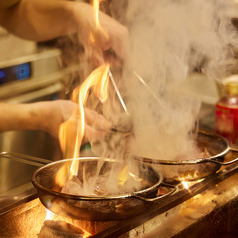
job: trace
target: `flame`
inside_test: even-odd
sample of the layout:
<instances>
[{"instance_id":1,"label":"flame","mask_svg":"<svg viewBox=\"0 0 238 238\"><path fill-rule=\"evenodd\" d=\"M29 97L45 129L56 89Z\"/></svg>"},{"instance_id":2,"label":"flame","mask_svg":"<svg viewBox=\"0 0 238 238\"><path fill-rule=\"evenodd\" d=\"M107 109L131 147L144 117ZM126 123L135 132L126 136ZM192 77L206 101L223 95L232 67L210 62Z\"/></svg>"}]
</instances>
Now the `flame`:
<instances>
[{"instance_id":1,"label":"flame","mask_svg":"<svg viewBox=\"0 0 238 238\"><path fill-rule=\"evenodd\" d=\"M57 181L57 184L60 188L63 187L63 186L68 179L69 176L68 176L66 164L64 164L57 172L55 177L55 181ZM59 190L57 186L54 186L53 190L56 191L58 191Z\"/></svg>"},{"instance_id":2,"label":"flame","mask_svg":"<svg viewBox=\"0 0 238 238\"><path fill-rule=\"evenodd\" d=\"M94 89L95 93L102 103L106 100L107 96L108 80L109 76L108 75L109 68L109 64L106 64L101 66L91 73L81 86L80 88L76 88L76 90L74 90L73 97L76 100L78 94L79 107L80 115L80 121L81 123L80 130L77 137L74 158L77 158L81 144L82 139L84 135L85 125L85 120L84 105L87 99L89 91L90 88L94 87ZM73 162L70 170L72 175L77 175L78 171L78 164L76 160L73 160Z\"/></svg>"},{"instance_id":3,"label":"flame","mask_svg":"<svg viewBox=\"0 0 238 238\"><path fill-rule=\"evenodd\" d=\"M129 178L128 167L127 165L123 167L123 168L120 172L118 176L118 180L119 180L118 184L122 186L123 186L128 179Z\"/></svg>"},{"instance_id":4,"label":"flame","mask_svg":"<svg viewBox=\"0 0 238 238\"><path fill-rule=\"evenodd\" d=\"M96 95L102 103L107 99L108 78L109 78L108 74L110 66L109 64L104 64L93 71L83 83L82 85L74 89L72 96L73 101L78 104L78 107L73 113L69 120L61 124L59 132L59 138L62 150L65 158L74 158L70 168L70 176L67 169L65 165L61 168L55 178L56 184L62 187L67 180L73 176L78 174L78 160L74 159L79 157L80 146L81 146L85 131L85 117L84 106L86 102L91 88L93 88ZM107 36L101 27L99 20L99 5L101 0L93 0L93 8L95 12L95 19L96 27L101 31ZM95 38L92 31L90 35L90 40L95 43Z\"/></svg>"},{"instance_id":5,"label":"flame","mask_svg":"<svg viewBox=\"0 0 238 238\"><path fill-rule=\"evenodd\" d=\"M188 182L183 181L181 182L186 190L187 189L189 188Z\"/></svg>"},{"instance_id":6,"label":"flame","mask_svg":"<svg viewBox=\"0 0 238 238\"><path fill-rule=\"evenodd\" d=\"M99 21L99 8L100 2L105 1L103 0L93 0L92 3L95 15L95 21L97 30L101 31L108 39L108 36L106 32L105 32L101 26L101 25Z\"/></svg>"},{"instance_id":7,"label":"flame","mask_svg":"<svg viewBox=\"0 0 238 238\"><path fill-rule=\"evenodd\" d=\"M59 134L59 139L64 156L64 158L73 158L70 168L65 164L60 168L55 177L56 184L53 190L59 191L58 185L61 189L67 180L68 180L74 175L78 175L78 166L79 164L77 158L79 157L79 153L82 141L85 131L85 117L84 106L86 102L91 89L93 88L94 92L98 98L102 103L107 99L107 92L109 77L109 72L110 64L104 64L92 72L83 83L82 85L74 89L72 96L72 101L78 104L78 108L74 110L72 115L69 120L65 122L60 125ZM93 6L95 13L95 19L97 30L101 31L108 39L107 35L102 28L99 22L99 5L102 0L93 0ZM65 220L65 218L58 216L51 212L52 211L47 210L46 220ZM96 38L91 31L89 38L91 42L95 44ZM92 234L84 230L83 238L91 237Z\"/></svg>"},{"instance_id":8,"label":"flame","mask_svg":"<svg viewBox=\"0 0 238 238\"><path fill-rule=\"evenodd\" d=\"M204 179L203 177L202 179L201 179L194 181L183 181L181 182L183 185L185 189L190 189L188 188L195 184L198 183L202 182Z\"/></svg>"},{"instance_id":9,"label":"flame","mask_svg":"<svg viewBox=\"0 0 238 238\"><path fill-rule=\"evenodd\" d=\"M46 216L45 220L53 220L54 216L54 212L53 214L50 210L46 209Z\"/></svg>"},{"instance_id":10,"label":"flame","mask_svg":"<svg viewBox=\"0 0 238 238\"><path fill-rule=\"evenodd\" d=\"M93 0L93 7L95 14L95 16L96 26L100 26L99 17L99 5L101 1L102 0Z\"/></svg>"},{"instance_id":11,"label":"flame","mask_svg":"<svg viewBox=\"0 0 238 238\"><path fill-rule=\"evenodd\" d=\"M93 88L96 95L102 103L107 99L107 91L109 78L108 73L110 65L108 64L104 64L93 71L83 83L80 87L75 88L72 95L72 100L78 104L78 108L73 114L69 120L61 124L59 137L61 143L61 147L64 153L65 158L74 158L70 170L71 176L77 175L78 171L78 160L74 159L79 157L79 153L82 140L84 136L85 126L85 117L84 106L87 100L90 89ZM59 172L56 176L57 183L62 186L65 182L65 176L67 169L63 166L59 171ZM76 127L72 125L75 123ZM77 133L74 132L77 131Z\"/></svg>"}]
</instances>

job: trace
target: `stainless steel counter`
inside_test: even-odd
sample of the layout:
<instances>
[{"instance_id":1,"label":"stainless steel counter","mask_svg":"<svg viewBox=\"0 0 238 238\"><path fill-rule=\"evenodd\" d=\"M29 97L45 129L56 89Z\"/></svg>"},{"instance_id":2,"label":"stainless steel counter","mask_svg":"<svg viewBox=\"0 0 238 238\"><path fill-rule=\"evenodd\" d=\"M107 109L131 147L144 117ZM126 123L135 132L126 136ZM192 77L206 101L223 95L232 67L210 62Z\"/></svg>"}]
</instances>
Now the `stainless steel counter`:
<instances>
[{"instance_id":1,"label":"stainless steel counter","mask_svg":"<svg viewBox=\"0 0 238 238\"><path fill-rule=\"evenodd\" d=\"M38 167L51 162L48 160L20 154L16 153L10 153L2 152L0 155L0 215L14 208L19 205L36 197L36 190L33 186L31 182L32 174Z\"/></svg>"}]
</instances>

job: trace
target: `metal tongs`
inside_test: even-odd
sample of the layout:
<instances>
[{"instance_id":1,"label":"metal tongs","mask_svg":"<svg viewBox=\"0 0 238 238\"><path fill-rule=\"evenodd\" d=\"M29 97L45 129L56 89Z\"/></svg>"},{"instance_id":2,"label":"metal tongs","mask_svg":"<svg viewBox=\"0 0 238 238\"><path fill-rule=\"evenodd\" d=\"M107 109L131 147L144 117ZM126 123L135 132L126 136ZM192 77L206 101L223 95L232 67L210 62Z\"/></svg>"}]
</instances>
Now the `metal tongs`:
<instances>
[{"instance_id":1,"label":"metal tongs","mask_svg":"<svg viewBox=\"0 0 238 238\"><path fill-rule=\"evenodd\" d=\"M161 101L151 89L142 77L135 71L133 71L134 74L137 78L145 87L150 93L158 103L159 104L163 107L165 107L165 106L164 102Z\"/></svg>"},{"instance_id":2,"label":"metal tongs","mask_svg":"<svg viewBox=\"0 0 238 238\"><path fill-rule=\"evenodd\" d=\"M143 84L147 90L154 98L160 106L165 107L165 106L164 102L162 102L148 85L142 77L135 71L133 71L133 73L139 81L139 82ZM123 100L119 90L117 86L111 71L109 68L109 77L112 83L118 97L125 112L129 117L130 115L130 113L129 113L125 103ZM118 132L127 133L129 133L125 131L121 131L115 128L112 128L111 131Z\"/></svg>"},{"instance_id":3,"label":"metal tongs","mask_svg":"<svg viewBox=\"0 0 238 238\"><path fill-rule=\"evenodd\" d=\"M123 99L117 86L111 71L109 68L109 77L112 83L117 95L124 110L128 117L129 115L130 117L130 113L129 113L125 103ZM112 128L111 131L113 132L117 132L125 134L123 135L128 135L132 133L129 131L124 131L116 128Z\"/></svg>"},{"instance_id":4,"label":"metal tongs","mask_svg":"<svg viewBox=\"0 0 238 238\"><path fill-rule=\"evenodd\" d=\"M124 102L121 95L115 82L114 78L110 69L109 70L109 77L111 80L115 90L120 101L122 106L124 109L124 110L128 116L130 115Z\"/></svg>"}]
</instances>

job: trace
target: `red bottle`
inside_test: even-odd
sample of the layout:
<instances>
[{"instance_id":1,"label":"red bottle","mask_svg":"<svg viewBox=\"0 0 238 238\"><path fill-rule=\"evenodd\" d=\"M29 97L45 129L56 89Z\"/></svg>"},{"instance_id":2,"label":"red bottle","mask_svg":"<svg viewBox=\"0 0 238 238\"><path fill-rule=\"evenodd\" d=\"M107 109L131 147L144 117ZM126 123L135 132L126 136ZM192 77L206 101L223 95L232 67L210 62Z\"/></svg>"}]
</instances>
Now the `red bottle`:
<instances>
[{"instance_id":1,"label":"red bottle","mask_svg":"<svg viewBox=\"0 0 238 238\"><path fill-rule=\"evenodd\" d=\"M216 133L226 138L230 144L238 144L238 81L236 82L229 82L225 84L225 92L223 97L217 102L215 112L215 127Z\"/></svg>"}]
</instances>

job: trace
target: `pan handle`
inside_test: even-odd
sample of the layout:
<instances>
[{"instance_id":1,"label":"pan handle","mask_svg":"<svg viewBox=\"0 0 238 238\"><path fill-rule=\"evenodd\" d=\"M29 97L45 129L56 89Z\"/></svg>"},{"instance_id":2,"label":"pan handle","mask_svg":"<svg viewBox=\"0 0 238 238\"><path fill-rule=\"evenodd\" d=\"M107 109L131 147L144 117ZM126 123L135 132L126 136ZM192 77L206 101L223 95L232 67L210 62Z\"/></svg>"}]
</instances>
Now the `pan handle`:
<instances>
[{"instance_id":1,"label":"pan handle","mask_svg":"<svg viewBox=\"0 0 238 238\"><path fill-rule=\"evenodd\" d=\"M229 165L238 161L238 158L235 159L228 162L220 162L214 159L208 160L211 162L216 163L222 165ZM234 145L231 145L230 147L230 151L236 153L238 153L238 147Z\"/></svg>"},{"instance_id":2,"label":"pan handle","mask_svg":"<svg viewBox=\"0 0 238 238\"><path fill-rule=\"evenodd\" d=\"M210 162L222 165L229 165L234 163L238 161L238 158L235 158L235 159L228 162L221 162L214 159L207 159L206 162Z\"/></svg>"},{"instance_id":3,"label":"pan handle","mask_svg":"<svg viewBox=\"0 0 238 238\"><path fill-rule=\"evenodd\" d=\"M218 161L215 159L206 159L203 161L207 162L211 162L217 164L223 165L227 165L232 164L238 161L238 158L236 158L232 160L227 162L222 162ZM229 151L236 153L238 153L238 146L232 145L231 145L229 149Z\"/></svg>"},{"instance_id":4,"label":"pan handle","mask_svg":"<svg viewBox=\"0 0 238 238\"><path fill-rule=\"evenodd\" d=\"M238 146L236 145L230 145L230 151L235 152L233 153L238 153Z\"/></svg>"},{"instance_id":5,"label":"pan handle","mask_svg":"<svg viewBox=\"0 0 238 238\"><path fill-rule=\"evenodd\" d=\"M19 162L21 162L35 166L40 167L46 164L48 164L52 162L52 161L40 158L27 155L14 152L0 152L0 157L7 158L11 158L9 159L15 160Z\"/></svg>"},{"instance_id":6,"label":"pan handle","mask_svg":"<svg viewBox=\"0 0 238 238\"><path fill-rule=\"evenodd\" d=\"M168 196L172 194L178 189L177 186L174 186L166 183L162 183L159 185L163 185L162 186L171 188L173 189L169 192L163 195L157 196L159 197L152 198L148 198L142 197L138 195L133 195L133 197L135 197L144 201L149 202L153 202Z\"/></svg>"}]
</instances>

